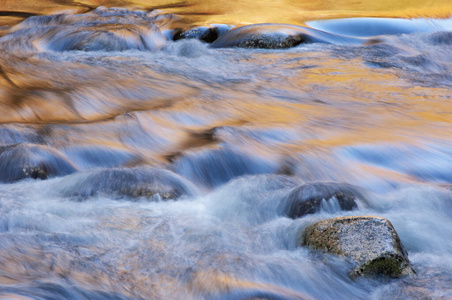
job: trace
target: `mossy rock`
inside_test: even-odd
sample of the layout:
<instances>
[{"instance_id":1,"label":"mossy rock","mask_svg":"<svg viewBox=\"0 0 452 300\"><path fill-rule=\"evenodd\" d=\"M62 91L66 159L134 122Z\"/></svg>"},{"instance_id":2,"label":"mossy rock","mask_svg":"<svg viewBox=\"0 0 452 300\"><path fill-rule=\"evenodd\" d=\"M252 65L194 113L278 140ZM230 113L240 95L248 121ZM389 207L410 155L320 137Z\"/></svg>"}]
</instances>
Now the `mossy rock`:
<instances>
[{"instance_id":1,"label":"mossy rock","mask_svg":"<svg viewBox=\"0 0 452 300\"><path fill-rule=\"evenodd\" d=\"M349 258L355 265L351 273L351 277L358 276L362 276L383 275L391 277L399 277L415 273L410 266L407 252L402 244L398 235L390 221L382 217L368 216L351 216L349 217L339 217L318 222L307 227L302 234L302 238L303 244L308 246L313 249L319 250Z\"/></svg>"}]
</instances>

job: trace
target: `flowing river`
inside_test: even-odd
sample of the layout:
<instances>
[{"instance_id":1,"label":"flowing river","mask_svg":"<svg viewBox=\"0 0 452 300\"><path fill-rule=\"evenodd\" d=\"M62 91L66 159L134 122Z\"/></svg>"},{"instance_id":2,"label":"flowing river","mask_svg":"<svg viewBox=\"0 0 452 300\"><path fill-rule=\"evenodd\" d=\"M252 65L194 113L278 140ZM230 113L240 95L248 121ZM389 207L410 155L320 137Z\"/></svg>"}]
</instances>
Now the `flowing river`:
<instances>
[{"instance_id":1,"label":"flowing river","mask_svg":"<svg viewBox=\"0 0 452 300\"><path fill-rule=\"evenodd\" d=\"M152 1L45 1L0 1L0 165L0 299L434 299L451 299L452 293L452 32L451 5L444 2L401 1L390 8L367 3L319 1L301 5L298 1L232 1L222 4L217 1L178 2ZM298 244L305 227L319 220L349 215L373 215L388 218L397 230L416 275L399 278L349 278L350 263L342 258L313 251ZM353 211L342 211L334 199L324 199L319 212L294 219L287 217L281 205L294 188L313 182L352 184L366 197ZM185 30L201 25L216 29L213 44L200 40L196 27L191 38ZM261 34L278 40L278 47L270 48L247 38ZM416 15L416 9L423 9L426 15ZM234 28L266 22L271 24Z\"/></svg>"}]
</instances>

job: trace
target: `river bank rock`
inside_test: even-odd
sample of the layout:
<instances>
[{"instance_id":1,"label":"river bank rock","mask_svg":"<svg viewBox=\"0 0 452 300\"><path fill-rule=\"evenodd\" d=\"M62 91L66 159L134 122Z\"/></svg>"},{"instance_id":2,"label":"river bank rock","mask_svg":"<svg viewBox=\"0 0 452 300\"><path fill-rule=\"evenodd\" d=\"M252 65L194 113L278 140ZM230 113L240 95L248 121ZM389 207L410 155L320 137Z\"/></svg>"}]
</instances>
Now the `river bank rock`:
<instances>
[{"instance_id":1,"label":"river bank rock","mask_svg":"<svg viewBox=\"0 0 452 300\"><path fill-rule=\"evenodd\" d=\"M133 199L140 197L145 197L151 199L160 199L165 200L176 199L182 196L191 196L198 193L198 189L191 183L180 176L170 171L162 169L139 167L141 168L118 168L94 170L84 172L80 172L66 177L59 183L57 188L64 196L71 197L78 197L82 199L92 196L104 195L109 197L118 198L129 197Z\"/></svg>"},{"instance_id":2,"label":"river bank rock","mask_svg":"<svg viewBox=\"0 0 452 300\"><path fill-rule=\"evenodd\" d=\"M295 188L289 193L283 204L286 207L283 209L287 216L294 219L309 214L313 214L319 212L322 208L337 211L344 210L349 211L357 208L357 201L366 202L365 197L360 191L358 187L346 183L326 182L309 182Z\"/></svg>"},{"instance_id":3,"label":"river bank rock","mask_svg":"<svg viewBox=\"0 0 452 300\"><path fill-rule=\"evenodd\" d=\"M70 174L76 171L76 168L69 162L65 156L55 149L48 146L36 144L27 144L19 144L4 146L0 146L0 182L14 182L25 178L42 179L47 179L48 177L59 176Z\"/></svg>"},{"instance_id":4,"label":"river bank rock","mask_svg":"<svg viewBox=\"0 0 452 300\"><path fill-rule=\"evenodd\" d=\"M390 221L382 217L370 216L351 216L347 217L340 217L321 221L307 227L303 235L303 243L312 249L325 251L334 254L347 257L356 264L350 275L354 276L379 275L386 275L392 277L399 277L414 274L413 270L410 266L407 252L402 244L398 235Z\"/></svg>"}]
</instances>

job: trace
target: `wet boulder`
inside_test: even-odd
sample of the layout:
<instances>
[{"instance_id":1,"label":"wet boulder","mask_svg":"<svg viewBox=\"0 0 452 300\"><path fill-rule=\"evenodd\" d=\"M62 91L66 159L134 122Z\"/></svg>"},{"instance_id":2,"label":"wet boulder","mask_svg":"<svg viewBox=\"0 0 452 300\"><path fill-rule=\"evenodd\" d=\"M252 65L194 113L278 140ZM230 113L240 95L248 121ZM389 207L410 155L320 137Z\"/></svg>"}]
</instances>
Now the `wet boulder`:
<instances>
[{"instance_id":1,"label":"wet boulder","mask_svg":"<svg viewBox=\"0 0 452 300\"><path fill-rule=\"evenodd\" d=\"M303 243L312 249L325 251L329 253L347 257L355 264L351 274L353 276L380 275L384 275L392 277L399 277L415 273L410 266L407 253L396 231L390 221L382 217L368 216L351 216L349 217L339 217L318 222L307 227L302 236Z\"/></svg>"},{"instance_id":2,"label":"wet boulder","mask_svg":"<svg viewBox=\"0 0 452 300\"><path fill-rule=\"evenodd\" d=\"M217 39L218 37L214 29L209 27L203 26L199 26L201 27L197 27L184 31L180 30L174 35L173 40L175 41L183 39L196 39L210 43Z\"/></svg>"},{"instance_id":3,"label":"wet boulder","mask_svg":"<svg viewBox=\"0 0 452 300\"><path fill-rule=\"evenodd\" d=\"M44 51L123 51L130 50L151 51L162 48L166 43L164 32L176 16L169 14L155 14L137 10L121 9L100 7L95 10L84 14L65 14L45 16L34 16L26 19L11 29L7 42L21 47L21 51L25 46L35 50Z\"/></svg>"},{"instance_id":4,"label":"wet boulder","mask_svg":"<svg viewBox=\"0 0 452 300\"><path fill-rule=\"evenodd\" d=\"M330 43L335 44L348 43L356 43L358 39L345 37L339 35L327 33L322 31L306 27L286 24L256 24L241 27L231 30L212 43L211 47L216 48L228 48L232 47L249 48L274 49L284 49L294 47L306 43Z\"/></svg>"},{"instance_id":5,"label":"wet boulder","mask_svg":"<svg viewBox=\"0 0 452 300\"><path fill-rule=\"evenodd\" d=\"M59 176L70 174L76 171L76 169L67 159L62 153L48 146L33 144L16 144L14 145L4 146L0 147L0 182L12 182L26 178L41 179L47 179L48 177Z\"/></svg>"},{"instance_id":6,"label":"wet boulder","mask_svg":"<svg viewBox=\"0 0 452 300\"><path fill-rule=\"evenodd\" d=\"M365 197L358 188L352 185L344 183L328 182L309 182L311 183L306 183L293 189L282 203L284 210L288 217L295 219L308 214L313 214L318 212L322 209L327 210L339 211L342 210L349 211L357 208L358 202L366 203Z\"/></svg>"},{"instance_id":7,"label":"wet boulder","mask_svg":"<svg viewBox=\"0 0 452 300\"><path fill-rule=\"evenodd\" d=\"M182 39L197 39L204 42L209 43L213 42L223 35L228 31L229 31L234 27L230 25L217 24L209 26L202 26L193 28L186 31L180 31L174 35L173 39L174 41Z\"/></svg>"},{"instance_id":8,"label":"wet boulder","mask_svg":"<svg viewBox=\"0 0 452 300\"><path fill-rule=\"evenodd\" d=\"M62 181L58 183L57 190L65 196L70 197L78 197L82 199L92 196L104 195L109 197L118 198L130 197L131 198L145 197L151 200L163 200L176 199L182 196L191 196L198 193L198 189L192 184L178 175L168 170L152 168L142 168L118 168L94 170L82 172L65 177Z\"/></svg>"}]
</instances>

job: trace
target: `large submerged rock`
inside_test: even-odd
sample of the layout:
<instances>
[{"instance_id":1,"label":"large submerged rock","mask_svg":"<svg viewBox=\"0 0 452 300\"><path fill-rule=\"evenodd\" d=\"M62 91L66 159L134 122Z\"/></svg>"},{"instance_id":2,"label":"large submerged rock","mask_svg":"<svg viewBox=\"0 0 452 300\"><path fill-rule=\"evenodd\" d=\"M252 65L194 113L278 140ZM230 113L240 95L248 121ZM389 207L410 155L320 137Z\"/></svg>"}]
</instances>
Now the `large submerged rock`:
<instances>
[{"instance_id":1,"label":"large submerged rock","mask_svg":"<svg viewBox=\"0 0 452 300\"><path fill-rule=\"evenodd\" d=\"M350 216L324 220L311 225L304 230L303 243L313 249L325 251L334 254L350 258L355 264L352 274L353 276L362 275L386 275L392 277L399 277L415 273L410 266L407 253L402 244L398 235L390 221L382 217L368 216Z\"/></svg>"},{"instance_id":2,"label":"large submerged rock","mask_svg":"<svg viewBox=\"0 0 452 300\"><path fill-rule=\"evenodd\" d=\"M81 172L65 177L55 188L65 196L72 197L78 197L82 199L92 196L102 195L115 198L121 198L128 197L132 198L145 197L154 200L162 199L163 200L175 199L184 196L190 196L198 193L198 189L192 184L178 175L168 170L151 168L120 168L104 169Z\"/></svg>"},{"instance_id":3,"label":"large submerged rock","mask_svg":"<svg viewBox=\"0 0 452 300\"><path fill-rule=\"evenodd\" d=\"M49 177L66 175L75 172L76 168L72 165L62 153L48 146L33 144L24 144L19 144L0 147L0 182L12 182L26 178L41 179L46 179Z\"/></svg>"},{"instance_id":4,"label":"large submerged rock","mask_svg":"<svg viewBox=\"0 0 452 300\"><path fill-rule=\"evenodd\" d=\"M282 203L284 207L283 210L287 216L294 219L309 214L313 214L319 212L322 208L336 211L343 210L349 211L357 208L359 202L365 203L366 201L364 196L358 188L352 185L346 183L326 182L309 182L311 183L306 183L293 189Z\"/></svg>"},{"instance_id":5,"label":"large submerged rock","mask_svg":"<svg viewBox=\"0 0 452 300\"><path fill-rule=\"evenodd\" d=\"M363 41L356 38L337 35L306 27L286 24L255 24L234 29L226 33L210 45L214 48L227 48L232 47L251 48L274 49L283 49L297 46L303 43L317 43L344 44L359 43Z\"/></svg>"},{"instance_id":6,"label":"large submerged rock","mask_svg":"<svg viewBox=\"0 0 452 300\"><path fill-rule=\"evenodd\" d=\"M10 30L9 42L23 48L28 46L32 49L43 51L116 51L135 50L146 51L159 49L165 45L166 41L165 35L166 27L177 17L170 14L157 14L149 12L119 8L110 8L100 7L90 13L72 15L66 14L43 16L35 16L28 18Z\"/></svg>"}]
</instances>

